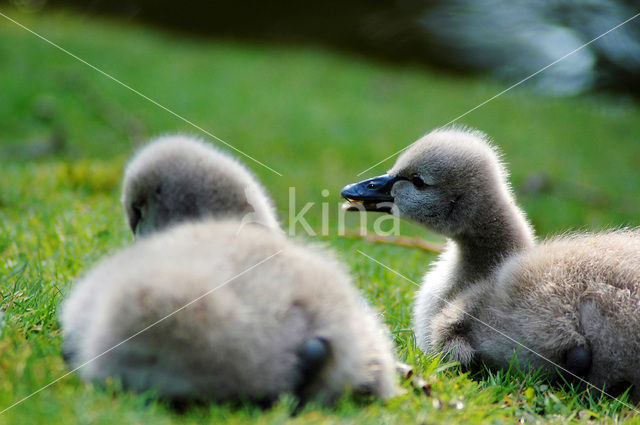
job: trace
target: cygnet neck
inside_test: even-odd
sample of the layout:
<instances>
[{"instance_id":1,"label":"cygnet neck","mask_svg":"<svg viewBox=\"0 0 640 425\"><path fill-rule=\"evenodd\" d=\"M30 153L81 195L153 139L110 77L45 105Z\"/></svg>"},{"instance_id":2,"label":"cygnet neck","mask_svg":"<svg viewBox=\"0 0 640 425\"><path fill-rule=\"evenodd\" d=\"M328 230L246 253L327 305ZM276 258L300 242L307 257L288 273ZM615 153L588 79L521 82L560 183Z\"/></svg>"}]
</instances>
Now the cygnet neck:
<instances>
[{"instance_id":1,"label":"cygnet neck","mask_svg":"<svg viewBox=\"0 0 640 425\"><path fill-rule=\"evenodd\" d=\"M510 198L493 203L493 207L484 208L472 219L472 223L464 231L452 238L459 249L458 266L458 281L464 285L465 282L472 282L486 277L496 269L508 256L526 250L534 245L534 237L529 224L521 211Z\"/></svg>"}]
</instances>

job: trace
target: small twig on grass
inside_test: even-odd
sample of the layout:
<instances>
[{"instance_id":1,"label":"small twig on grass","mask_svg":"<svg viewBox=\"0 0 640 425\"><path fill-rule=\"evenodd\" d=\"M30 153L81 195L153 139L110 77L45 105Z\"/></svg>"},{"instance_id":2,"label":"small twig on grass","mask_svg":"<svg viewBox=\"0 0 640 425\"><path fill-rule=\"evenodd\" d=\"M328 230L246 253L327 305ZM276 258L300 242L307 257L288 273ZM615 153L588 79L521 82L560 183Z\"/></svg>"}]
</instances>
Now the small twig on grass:
<instances>
[{"instance_id":1,"label":"small twig on grass","mask_svg":"<svg viewBox=\"0 0 640 425\"><path fill-rule=\"evenodd\" d=\"M384 243L414 248L418 248L428 252L437 253L441 252L444 247L443 245L427 241L421 238L417 237L389 236L371 235L363 232L357 233L348 233L343 236L350 239L362 239L368 242L377 243Z\"/></svg>"},{"instance_id":2,"label":"small twig on grass","mask_svg":"<svg viewBox=\"0 0 640 425\"><path fill-rule=\"evenodd\" d=\"M431 385L427 383L425 379L421 376L415 373L413 366L399 361L396 361L396 370L401 376L403 380L410 380L410 385L414 388L423 391L427 396L431 396Z\"/></svg>"}]
</instances>

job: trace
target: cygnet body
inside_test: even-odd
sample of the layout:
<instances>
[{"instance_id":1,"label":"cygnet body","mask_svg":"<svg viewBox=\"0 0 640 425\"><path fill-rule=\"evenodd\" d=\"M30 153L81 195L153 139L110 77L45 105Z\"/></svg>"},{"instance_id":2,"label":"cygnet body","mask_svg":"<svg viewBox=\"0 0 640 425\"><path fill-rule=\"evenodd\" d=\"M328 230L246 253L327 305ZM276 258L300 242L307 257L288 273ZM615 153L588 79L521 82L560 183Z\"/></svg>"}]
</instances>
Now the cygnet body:
<instances>
[{"instance_id":1,"label":"cygnet body","mask_svg":"<svg viewBox=\"0 0 640 425\"><path fill-rule=\"evenodd\" d=\"M416 298L413 315L417 345L424 351L442 351L466 367L484 363L495 368L507 368L515 354L522 365L579 377L595 385L622 389L640 382L637 366L640 361L640 315L635 308L640 302L640 235L637 230L622 230L591 234L567 235L536 243L532 230L522 210L516 205L499 152L482 132L457 128L434 130L409 147L386 175L346 186L342 191L343 198L363 204L367 210L378 210L377 204L393 202L398 215L414 220L447 237L447 247L433 267L427 272Z\"/></svg>"},{"instance_id":2,"label":"cygnet body","mask_svg":"<svg viewBox=\"0 0 640 425\"><path fill-rule=\"evenodd\" d=\"M253 400L270 403L285 393L294 393L304 400L332 401L352 389L387 398L397 391L393 350L388 333L372 310L364 305L343 265L326 251L289 240L280 232L271 204L259 183L238 162L196 141L173 137L153 142L134 157L126 171L122 198L133 234L146 235L131 246L99 263L79 280L62 306L61 318L66 358L84 379L100 382L111 376L121 380L124 386L137 391L155 390L159 396L173 400Z\"/></svg>"},{"instance_id":3,"label":"cygnet body","mask_svg":"<svg viewBox=\"0 0 640 425\"><path fill-rule=\"evenodd\" d=\"M331 401L351 388L386 398L396 391L394 360L389 337L372 312L364 308L343 266L321 249L306 247L259 226L245 226L238 232L240 221L233 221L187 223L147 237L100 263L78 282L74 293L64 304L62 322L71 366L78 366L90 360L79 372L84 379L101 381L110 376L118 377L128 389L141 390L155 389L161 397L177 400L222 400L243 399L273 401L282 393L294 393L305 399ZM77 296L83 295L99 297L92 311L86 311L85 297Z\"/></svg>"}]
</instances>

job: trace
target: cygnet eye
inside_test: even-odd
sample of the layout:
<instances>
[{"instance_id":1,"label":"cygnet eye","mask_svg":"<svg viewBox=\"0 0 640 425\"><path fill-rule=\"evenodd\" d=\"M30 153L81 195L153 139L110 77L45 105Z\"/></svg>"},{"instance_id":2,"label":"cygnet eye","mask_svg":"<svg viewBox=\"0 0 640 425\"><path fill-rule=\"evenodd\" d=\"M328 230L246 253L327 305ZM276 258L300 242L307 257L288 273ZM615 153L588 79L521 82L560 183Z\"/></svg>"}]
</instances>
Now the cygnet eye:
<instances>
[{"instance_id":1,"label":"cygnet eye","mask_svg":"<svg viewBox=\"0 0 640 425\"><path fill-rule=\"evenodd\" d=\"M136 234L139 223L143 217L143 213L144 205L142 202L133 202L131 205L131 214L129 220L130 227L133 233Z\"/></svg>"},{"instance_id":2,"label":"cygnet eye","mask_svg":"<svg viewBox=\"0 0 640 425\"><path fill-rule=\"evenodd\" d=\"M420 189L424 188L428 186L424 181L420 175L416 173L416 174L412 174L411 181L416 188Z\"/></svg>"}]
</instances>

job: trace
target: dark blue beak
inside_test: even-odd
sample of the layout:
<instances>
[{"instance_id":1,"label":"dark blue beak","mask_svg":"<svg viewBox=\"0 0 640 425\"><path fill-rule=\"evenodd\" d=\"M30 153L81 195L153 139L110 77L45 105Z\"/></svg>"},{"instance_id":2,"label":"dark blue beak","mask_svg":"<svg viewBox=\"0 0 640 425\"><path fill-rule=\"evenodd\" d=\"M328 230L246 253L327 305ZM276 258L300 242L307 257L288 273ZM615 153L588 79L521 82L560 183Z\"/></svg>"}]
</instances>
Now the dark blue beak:
<instances>
[{"instance_id":1,"label":"dark blue beak","mask_svg":"<svg viewBox=\"0 0 640 425\"><path fill-rule=\"evenodd\" d=\"M344 187L341 192L341 196L349 201L347 209L351 211L362 210L358 204L362 205L366 211L390 212L391 208L388 204L394 201L391 191L394 183L403 178L386 175L376 177L356 183L350 184ZM387 205L378 205L383 202Z\"/></svg>"}]
</instances>

